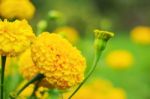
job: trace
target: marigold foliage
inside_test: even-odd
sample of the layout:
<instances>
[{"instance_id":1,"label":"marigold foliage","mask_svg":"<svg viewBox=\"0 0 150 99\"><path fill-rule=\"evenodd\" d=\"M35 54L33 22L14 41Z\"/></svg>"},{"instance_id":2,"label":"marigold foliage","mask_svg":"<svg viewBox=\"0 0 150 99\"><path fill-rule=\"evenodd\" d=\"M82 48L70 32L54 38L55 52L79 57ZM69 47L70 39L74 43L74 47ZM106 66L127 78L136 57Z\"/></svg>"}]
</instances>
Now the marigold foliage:
<instances>
[{"instance_id":1,"label":"marigold foliage","mask_svg":"<svg viewBox=\"0 0 150 99\"><path fill-rule=\"evenodd\" d=\"M17 20L13 22L10 22L6 20L2 21L0 21L0 55L13 56L15 56L19 54L25 50L27 48L28 48L35 37L34 33L33 33L32 29L26 20L22 20L22 21Z\"/></svg>"},{"instance_id":2,"label":"marigold foliage","mask_svg":"<svg viewBox=\"0 0 150 99\"><path fill-rule=\"evenodd\" d=\"M34 6L31 2L30 0L2 0L0 4L0 16L1 16L5 18L11 18L26 19L31 19L33 16L35 11L35 7Z\"/></svg>"}]
</instances>

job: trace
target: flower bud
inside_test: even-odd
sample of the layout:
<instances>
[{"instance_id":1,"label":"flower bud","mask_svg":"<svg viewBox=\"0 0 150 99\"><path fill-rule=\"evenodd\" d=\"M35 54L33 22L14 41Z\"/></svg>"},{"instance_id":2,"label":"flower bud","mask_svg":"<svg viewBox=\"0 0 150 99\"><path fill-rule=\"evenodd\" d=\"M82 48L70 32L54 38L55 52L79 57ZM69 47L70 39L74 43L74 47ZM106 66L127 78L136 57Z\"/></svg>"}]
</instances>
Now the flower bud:
<instances>
[{"instance_id":1,"label":"flower bud","mask_svg":"<svg viewBox=\"0 0 150 99\"><path fill-rule=\"evenodd\" d=\"M95 31L95 39L94 46L96 50L97 55L98 54L105 49L106 45L108 40L114 36L114 33L106 31L95 30L94 33Z\"/></svg>"}]
</instances>

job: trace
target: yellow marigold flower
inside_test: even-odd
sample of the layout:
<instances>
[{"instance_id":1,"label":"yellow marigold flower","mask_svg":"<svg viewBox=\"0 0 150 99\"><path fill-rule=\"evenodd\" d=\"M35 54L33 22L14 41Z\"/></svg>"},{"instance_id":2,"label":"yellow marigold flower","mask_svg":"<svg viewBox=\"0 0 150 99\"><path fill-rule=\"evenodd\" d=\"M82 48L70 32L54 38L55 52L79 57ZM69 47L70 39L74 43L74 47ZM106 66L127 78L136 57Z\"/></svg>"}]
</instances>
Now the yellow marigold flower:
<instances>
[{"instance_id":1,"label":"yellow marigold flower","mask_svg":"<svg viewBox=\"0 0 150 99\"><path fill-rule=\"evenodd\" d=\"M27 99L27 97L31 96L32 93L34 89L34 85L33 84L29 85L25 90L24 89L17 99ZM18 86L17 90L20 90L27 82L28 81L24 81Z\"/></svg>"},{"instance_id":2,"label":"yellow marigold flower","mask_svg":"<svg viewBox=\"0 0 150 99\"><path fill-rule=\"evenodd\" d=\"M33 33L32 29L26 20L22 20L22 21L17 20L13 22L9 22L6 20L2 21L0 21L0 55L13 56L17 55L24 51L25 49L29 47L31 42L35 37L34 33Z\"/></svg>"},{"instance_id":3,"label":"yellow marigold flower","mask_svg":"<svg viewBox=\"0 0 150 99\"><path fill-rule=\"evenodd\" d=\"M38 70L35 66L32 60L31 55L31 49L27 49L25 52L20 55L19 60L19 68L20 72L23 76L23 77L27 78L31 78L30 79L35 76L36 76L36 73L37 75L39 71ZM28 61L28 65L27 63Z\"/></svg>"},{"instance_id":4,"label":"yellow marigold flower","mask_svg":"<svg viewBox=\"0 0 150 99\"><path fill-rule=\"evenodd\" d=\"M136 43L143 44L150 44L150 27L138 26L139 27L135 27L131 32L131 36L132 40Z\"/></svg>"},{"instance_id":5,"label":"yellow marigold flower","mask_svg":"<svg viewBox=\"0 0 150 99\"><path fill-rule=\"evenodd\" d=\"M31 55L31 49L30 48L25 51L25 52L20 55L19 60L19 64L18 62L19 66L19 70L20 72L23 76L25 78L29 79L29 80L36 76L39 72L39 70L35 65L33 62ZM48 85L46 80L44 79L43 79L40 85L45 86L47 86ZM28 65L27 63L28 61Z\"/></svg>"},{"instance_id":6,"label":"yellow marigold flower","mask_svg":"<svg viewBox=\"0 0 150 99\"><path fill-rule=\"evenodd\" d=\"M125 50L117 50L110 52L106 58L106 63L111 67L115 69L121 69L130 68L128 67L132 66L133 62L133 57L131 53Z\"/></svg>"},{"instance_id":7,"label":"yellow marigold flower","mask_svg":"<svg viewBox=\"0 0 150 99\"><path fill-rule=\"evenodd\" d=\"M48 32L44 32L35 40L31 47L31 52L32 58L34 62L40 73L44 74L45 76L44 80L47 81L47 86L45 87L52 87L60 89L64 89L69 88L78 84L82 81L84 77L84 73L86 65L86 63L85 59L81 54L79 50L78 50L74 47L66 40L64 39L60 36L54 33L50 34ZM30 73L29 71L28 73Z\"/></svg>"},{"instance_id":8,"label":"yellow marigold flower","mask_svg":"<svg viewBox=\"0 0 150 99\"><path fill-rule=\"evenodd\" d=\"M126 93L123 89L119 88L115 88L112 84L112 83L106 80L102 80L103 79L99 80L96 80L84 86L82 86L84 87L80 89L77 94L72 97L72 99L126 99ZM67 99L67 97L73 92L69 92L64 94L65 99Z\"/></svg>"},{"instance_id":9,"label":"yellow marigold flower","mask_svg":"<svg viewBox=\"0 0 150 99\"><path fill-rule=\"evenodd\" d=\"M33 16L35 11L35 7L34 6L31 2L30 0L2 0L0 4L0 16L4 17L5 18L12 18L27 19L31 19Z\"/></svg>"},{"instance_id":10,"label":"yellow marigold flower","mask_svg":"<svg viewBox=\"0 0 150 99\"><path fill-rule=\"evenodd\" d=\"M32 94L35 86L33 85L35 84L33 84L29 85L25 90L23 90L19 96L19 97L16 98L18 99L28 99ZM35 96L39 99L48 99L49 95L48 96L47 88L41 87L39 87L35 93ZM22 82L17 89L18 90L22 88L27 82L26 80Z\"/></svg>"},{"instance_id":11,"label":"yellow marigold flower","mask_svg":"<svg viewBox=\"0 0 150 99\"><path fill-rule=\"evenodd\" d=\"M79 34L78 34L77 30L73 29L75 28L69 27L59 27L61 28L57 28L54 32L55 33L57 33L61 35L65 38L69 40L72 44L75 44L77 42L79 38Z\"/></svg>"}]
</instances>

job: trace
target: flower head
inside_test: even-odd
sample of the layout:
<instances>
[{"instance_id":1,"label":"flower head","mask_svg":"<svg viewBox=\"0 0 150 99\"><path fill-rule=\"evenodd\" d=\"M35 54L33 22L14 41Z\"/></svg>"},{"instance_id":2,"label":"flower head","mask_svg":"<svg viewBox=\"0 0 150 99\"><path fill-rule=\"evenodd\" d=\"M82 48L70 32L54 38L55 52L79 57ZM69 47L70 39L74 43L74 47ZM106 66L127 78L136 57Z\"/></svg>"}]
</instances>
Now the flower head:
<instances>
[{"instance_id":1,"label":"flower head","mask_svg":"<svg viewBox=\"0 0 150 99\"><path fill-rule=\"evenodd\" d=\"M20 73L24 76L23 77L30 79L35 76L36 76L36 73L37 75L39 71L38 70L35 66L35 65L32 60L31 55L31 49L30 48L28 49L23 53L20 55L18 65L19 63L19 69ZM27 61L28 63L29 64L26 63Z\"/></svg>"},{"instance_id":2,"label":"flower head","mask_svg":"<svg viewBox=\"0 0 150 99\"><path fill-rule=\"evenodd\" d=\"M123 50L117 50L110 52L106 58L106 63L111 67L115 69L125 69L130 67L131 65L132 67L133 61L133 56L129 51Z\"/></svg>"},{"instance_id":3,"label":"flower head","mask_svg":"<svg viewBox=\"0 0 150 99\"><path fill-rule=\"evenodd\" d=\"M26 20L22 20L22 21L17 20L13 22L9 22L6 20L2 21L0 21L0 55L15 56L19 54L25 50L25 49L29 47L32 41L35 37L34 33L33 33L32 29Z\"/></svg>"},{"instance_id":4,"label":"flower head","mask_svg":"<svg viewBox=\"0 0 150 99\"><path fill-rule=\"evenodd\" d=\"M139 27L135 27L131 32L131 37L134 42L140 44L145 44L143 45L147 44L145 45L150 44L150 27L138 26Z\"/></svg>"},{"instance_id":5,"label":"flower head","mask_svg":"<svg viewBox=\"0 0 150 99\"><path fill-rule=\"evenodd\" d=\"M55 34L50 34L46 32L44 32L35 40L31 47L31 53L33 61L35 65L36 66L32 66L26 70L23 71L25 72L24 74L26 75L27 79L29 79L33 78L31 74L37 74L36 72L44 74L45 78L41 81L40 85L43 86L50 88L53 87L53 88L62 89L66 89L72 87L76 85L82 81L84 77L84 73L86 65L85 59L84 58L78 50L74 47L66 40L62 38L59 35ZM35 72L31 72L34 68Z\"/></svg>"},{"instance_id":6,"label":"flower head","mask_svg":"<svg viewBox=\"0 0 150 99\"><path fill-rule=\"evenodd\" d=\"M15 18L24 19L28 19L32 18L32 15L33 17L35 11L35 7L33 5L30 0L2 0L0 4L0 16L4 17L5 18Z\"/></svg>"},{"instance_id":7,"label":"flower head","mask_svg":"<svg viewBox=\"0 0 150 99\"><path fill-rule=\"evenodd\" d=\"M79 38L78 32L73 28L71 27L60 27L62 28L57 28L54 32L59 34L66 38L68 40L73 44L75 44Z\"/></svg>"}]
</instances>

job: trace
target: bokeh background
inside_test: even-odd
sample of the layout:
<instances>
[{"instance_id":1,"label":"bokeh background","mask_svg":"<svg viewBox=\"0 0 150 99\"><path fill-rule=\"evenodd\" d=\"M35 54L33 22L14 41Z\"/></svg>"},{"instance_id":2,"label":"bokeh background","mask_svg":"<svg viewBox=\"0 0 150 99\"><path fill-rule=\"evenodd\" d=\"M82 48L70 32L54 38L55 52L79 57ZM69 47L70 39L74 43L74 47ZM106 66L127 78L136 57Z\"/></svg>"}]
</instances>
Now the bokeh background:
<instances>
[{"instance_id":1,"label":"bokeh background","mask_svg":"<svg viewBox=\"0 0 150 99\"><path fill-rule=\"evenodd\" d=\"M105 80L110 82L116 88L120 88L124 91L126 95L126 99L150 99L150 60L150 12L149 14L150 6L150 0L90 0L31 0L35 6L36 10L35 14L31 20L29 21L33 28L36 33L37 27L38 22L42 20L47 18L50 11L58 11L60 15L59 20L48 20L48 28L44 30L51 32L57 31L58 28L63 27L67 27L73 29L69 31L74 32L78 35L77 37L70 33L68 38L75 39L75 43L73 40L73 44L79 48L87 60L87 67L88 65L87 72L91 66L93 62L94 52L93 44L94 38L94 34L93 30L96 29L111 31L115 33L115 37L110 40L106 49L103 54L99 63L94 73L90 78L87 83L93 82L97 80ZM18 83L23 79L15 73L14 75L7 78L6 84L8 84L10 90L15 89ZM10 84L10 80L12 80L16 83ZM120 99L118 98L111 98L114 99Z\"/></svg>"}]
</instances>

